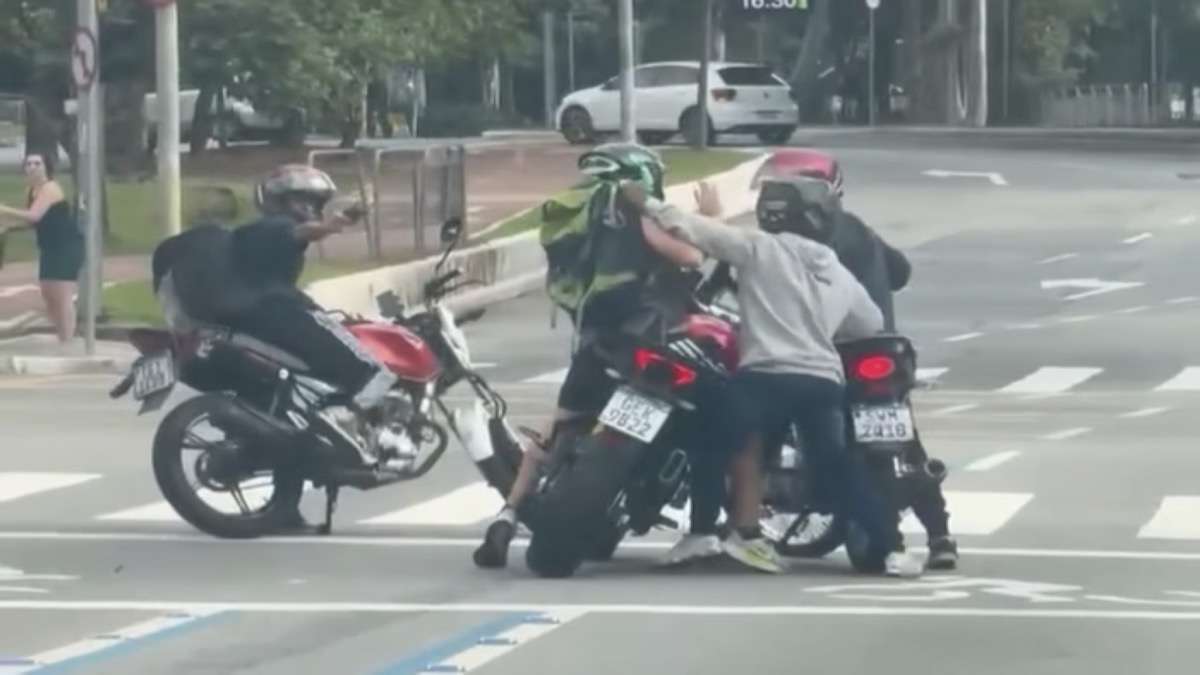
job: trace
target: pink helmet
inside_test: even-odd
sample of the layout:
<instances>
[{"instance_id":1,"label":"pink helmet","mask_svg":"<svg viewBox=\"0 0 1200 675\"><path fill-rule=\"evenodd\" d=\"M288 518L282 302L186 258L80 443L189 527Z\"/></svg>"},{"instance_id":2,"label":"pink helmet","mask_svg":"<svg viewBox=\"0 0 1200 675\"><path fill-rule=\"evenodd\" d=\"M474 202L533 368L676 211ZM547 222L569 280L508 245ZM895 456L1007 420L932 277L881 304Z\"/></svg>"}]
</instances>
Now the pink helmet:
<instances>
[{"instance_id":1,"label":"pink helmet","mask_svg":"<svg viewBox=\"0 0 1200 675\"><path fill-rule=\"evenodd\" d=\"M838 198L843 196L844 177L839 164L833 156L820 151L802 148L795 148L776 151L762 165L752 181L751 189L758 189L763 179L770 178L786 179L796 177L812 178L828 182Z\"/></svg>"}]
</instances>

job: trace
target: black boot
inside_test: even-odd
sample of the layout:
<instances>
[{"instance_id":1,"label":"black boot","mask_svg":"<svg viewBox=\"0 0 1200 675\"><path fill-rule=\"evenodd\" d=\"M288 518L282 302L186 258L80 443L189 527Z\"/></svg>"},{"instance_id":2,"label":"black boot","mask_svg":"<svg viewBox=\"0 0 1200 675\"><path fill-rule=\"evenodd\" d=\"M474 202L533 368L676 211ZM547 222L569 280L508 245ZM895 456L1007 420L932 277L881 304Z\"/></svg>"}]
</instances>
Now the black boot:
<instances>
[{"instance_id":1,"label":"black boot","mask_svg":"<svg viewBox=\"0 0 1200 675\"><path fill-rule=\"evenodd\" d=\"M483 543L475 550L473 557L475 564L480 568L498 569L506 567L509 548L511 541L515 534L515 525L507 518L501 517L490 524L486 532Z\"/></svg>"},{"instance_id":2,"label":"black boot","mask_svg":"<svg viewBox=\"0 0 1200 675\"><path fill-rule=\"evenodd\" d=\"M928 545L929 555L926 565L929 570L954 570L957 566L958 556L957 543L952 537L944 536L943 537L931 538Z\"/></svg>"}]
</instances>

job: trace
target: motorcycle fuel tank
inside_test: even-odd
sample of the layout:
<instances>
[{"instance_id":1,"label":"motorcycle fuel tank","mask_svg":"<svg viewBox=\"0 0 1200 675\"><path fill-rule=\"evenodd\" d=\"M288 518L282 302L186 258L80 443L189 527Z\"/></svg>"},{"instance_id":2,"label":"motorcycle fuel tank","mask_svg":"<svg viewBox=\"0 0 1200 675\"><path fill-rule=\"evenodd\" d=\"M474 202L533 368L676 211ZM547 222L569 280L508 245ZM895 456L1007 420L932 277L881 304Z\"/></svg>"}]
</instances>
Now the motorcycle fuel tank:
<instances>
[{"instance_id":1,"label":"motorcycle fuel tank","mask_svg":"<svg viewBox=\"0 0 1200 675\"><path fill-rule=\"evenodd\" d=\"M425 342L414 333L399 325L365 323L347 325L348 330L357 338L364 348L378 359L392 372L404 379L424 383L434 380L440 372L440 365L435 355Z\"/></svg>"}]
</instances>

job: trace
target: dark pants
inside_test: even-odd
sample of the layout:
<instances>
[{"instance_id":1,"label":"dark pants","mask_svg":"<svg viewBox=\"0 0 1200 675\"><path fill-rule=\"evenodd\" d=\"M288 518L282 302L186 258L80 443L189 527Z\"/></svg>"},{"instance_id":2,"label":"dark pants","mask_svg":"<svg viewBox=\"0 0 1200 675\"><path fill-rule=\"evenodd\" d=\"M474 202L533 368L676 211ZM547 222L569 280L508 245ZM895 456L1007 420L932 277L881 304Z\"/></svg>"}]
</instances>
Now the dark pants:
<instances>
[{"instance_id":1,"label":"dark pants","mask_svg":"<svg viewBox=\"0 0 1200 675\"><path fill-rule=\"evenodd\" d=\"M932 481L921 481L916 484L912 497L911 505L914 514L921 523L930 539L935 539L949 536L949 528L948 524L949 516L945 499L940 484ZM923 463L929 459L918 434L916 434L916 443L918 454L916 460Z\"/></svg>"},{"instance_id":2,"label":"dark pants","mask_svg":"<svg viewBox=\"0 0 1200 675\"><path fill-rule=\"evenodd\" d=\"M889 552L900 548L901 542L896 515L874 489L865 468L847 452L845 438L844 387L832 381L811 376L741 371L735 377L733 383L739 405L745 406L743 415L752 415L765 439L776 438L790 424L795 424L803 440L807 461L811 462L816 476L823 481L835 511L854 520L862 526L875 546Z\"/></svg>"},{"instance_id":3,"label":"dark pants","mask_svg":"<svg viewBox=\"0 0 1200 675\"><path fill-rule=\"evenodd\" d=\"M313 376L340 388L355 398L354 402L361 405L365 400L380 398L396 380L358 341L343 325L302 294L291 295L277 295L263 301L254 309L228 321L229 326L291 354L308 364Z\"/></svg>"},{"instance_id":4,"label":"dark pants","mask_svg":"<svg viewBox=\"0 0 1200 675\"><path fill-rule=\"evenodd\" d=\"M691 499L690 530L691 534L710 535L717 533L716 523L722 506L726 500L726 476L731 458L744 444L751 429L752 421L735 398L738 392L724 382L701 381L692 398L697 407L686 424L688 432L682 439L682 444L689 454Z\"/></svg>"}]
</instances>

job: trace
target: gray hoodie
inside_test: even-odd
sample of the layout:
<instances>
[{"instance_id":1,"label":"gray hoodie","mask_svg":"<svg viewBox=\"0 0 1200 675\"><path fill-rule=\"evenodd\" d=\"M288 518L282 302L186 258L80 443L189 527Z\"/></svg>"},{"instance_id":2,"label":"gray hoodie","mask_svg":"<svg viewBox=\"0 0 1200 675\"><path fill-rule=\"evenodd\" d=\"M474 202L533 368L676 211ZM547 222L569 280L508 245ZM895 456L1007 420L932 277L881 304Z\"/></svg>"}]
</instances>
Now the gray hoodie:
<instances>
[{"instance_id":1,"label":"gray hoodie","mask_svg":"<svg viewBox=\"0 0 1200 675\"><path fill-rule=\"evenodd\" d=\"M738 302L741 312L740 369L764 372L808 375L844 383L843 365L834 343L835 339L852 339L876 334L883 329L882 314L865 290L829 247L791 233L773 234L754 229L731 226L715 220L685 212L655 199L647 200L646 210L663 228L689 242L708 255L731 264L738 273Z\"/></svg>"}]
</instances>

